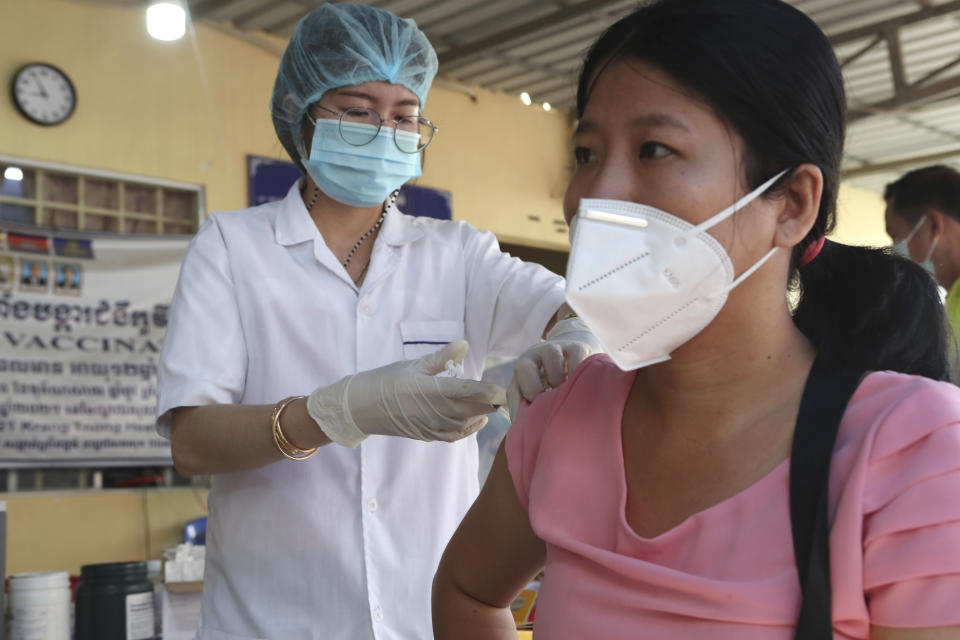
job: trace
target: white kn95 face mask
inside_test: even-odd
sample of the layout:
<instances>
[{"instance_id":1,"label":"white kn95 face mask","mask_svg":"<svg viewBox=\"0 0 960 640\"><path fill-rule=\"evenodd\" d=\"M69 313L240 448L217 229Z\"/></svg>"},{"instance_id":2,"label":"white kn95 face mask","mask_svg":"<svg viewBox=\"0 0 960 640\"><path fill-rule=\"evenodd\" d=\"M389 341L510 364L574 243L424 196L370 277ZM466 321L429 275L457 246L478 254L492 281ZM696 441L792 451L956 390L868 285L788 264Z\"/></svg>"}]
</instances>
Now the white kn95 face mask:
<instances>
[{"instance_id":1,"label":"white kn95 face mask","mask_svg":"<svg viewBox=\"0 0 960 640\"><path fill-rule=\"evenodd\" d=\"M726 301L728 292L762 266L777 251L776 246L734 280L734 267L723 246L707 232L761 195L784 174L786 169L720 212L696 226L676 216L650 206L624 201L601 199L582 199L571 229L571 249L566 276L566 297L569 304L597 337L615 363L623 370L632 370L668 360L672 352L702 331L716 316Z\"/></svg>"}]
</instances>

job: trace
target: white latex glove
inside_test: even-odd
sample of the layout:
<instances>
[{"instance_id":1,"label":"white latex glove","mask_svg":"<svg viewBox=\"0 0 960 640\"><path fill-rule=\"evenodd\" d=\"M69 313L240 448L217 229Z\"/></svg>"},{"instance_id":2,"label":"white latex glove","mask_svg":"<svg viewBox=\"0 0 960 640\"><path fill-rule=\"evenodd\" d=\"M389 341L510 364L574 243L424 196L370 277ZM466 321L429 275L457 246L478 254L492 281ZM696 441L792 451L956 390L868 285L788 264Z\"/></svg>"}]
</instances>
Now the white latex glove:
<instances>
[{"instance_id":1,"label":"white latex glove","mask_svg":"<svg viewBox=\"0 0 960 640\"><path fill-rule=\"evenodd\" d=\"M507 391L507 400L511 421L516 417L522 399L532 402L537 396L548 388L560 386L584 359L603 350L602 346L579 317L571 317L557 322L548 333L545 340L534 345L518 358L514 367L514 374Z\"/></svg>"},{"instance_id":2,"label":"white latex glove","mask_svg":"<svg viewBox=\"0 0 960 640\"><path fill-rule=\"evenodd\" d=\"M450 343L434 353L415 360L400 361L383 367L353 374L330 386L317 389L307 399L308 413L332 441L348 447L355 447L369 435L391 435L426 441L455 441L476 432L487 423L486 415L505 403L505 389L489 383L446 377L435 377L448 369L447 364L460 365L468 350L468 343L462 340Z\"/></svg>"}]
</instances>

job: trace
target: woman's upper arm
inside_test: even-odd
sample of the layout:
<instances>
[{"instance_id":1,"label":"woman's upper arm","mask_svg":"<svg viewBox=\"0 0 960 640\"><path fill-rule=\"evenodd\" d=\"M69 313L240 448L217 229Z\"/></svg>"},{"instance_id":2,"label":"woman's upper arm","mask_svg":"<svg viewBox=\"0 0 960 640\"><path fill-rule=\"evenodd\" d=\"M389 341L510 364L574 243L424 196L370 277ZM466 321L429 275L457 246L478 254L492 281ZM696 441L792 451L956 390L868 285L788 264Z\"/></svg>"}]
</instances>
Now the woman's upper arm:
<instances>
[{"instance_id":1,"label":"woman's upper arm","mask_svg":"<svg viewBox=\"0 0 960 640\"><path fill-rule=\"evenodd\" d=\"M519 501L509 472L503 444L501 444L483 489L448 544L438 570L438 575L451 582L463 592L478 601L500 608L509 606L520 591L542 569L545 562L545 545L532 530L527 513Z\"/></svg>"}]
</instances>

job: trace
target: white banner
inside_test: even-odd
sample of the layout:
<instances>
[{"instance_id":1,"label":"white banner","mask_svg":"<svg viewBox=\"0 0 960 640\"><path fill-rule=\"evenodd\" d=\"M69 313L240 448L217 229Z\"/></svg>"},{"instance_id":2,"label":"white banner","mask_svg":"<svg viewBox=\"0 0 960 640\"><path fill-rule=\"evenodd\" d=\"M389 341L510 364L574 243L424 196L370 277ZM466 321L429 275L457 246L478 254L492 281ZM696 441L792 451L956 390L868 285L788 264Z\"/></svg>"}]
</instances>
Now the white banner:
<instances>
[{"instance_id":1,"label":"white banner","mask_svg":"<svg viewBox=\"0 0 960 640\"><path fill-rule=\"evenodd\" d=\"M171 464L169 442L155 434L156 371L170 304L180 266L189 238L130 235L62 233L6 226L0 229L0 468L60 466L129 466Z\"/></svg>"}]
</instances>

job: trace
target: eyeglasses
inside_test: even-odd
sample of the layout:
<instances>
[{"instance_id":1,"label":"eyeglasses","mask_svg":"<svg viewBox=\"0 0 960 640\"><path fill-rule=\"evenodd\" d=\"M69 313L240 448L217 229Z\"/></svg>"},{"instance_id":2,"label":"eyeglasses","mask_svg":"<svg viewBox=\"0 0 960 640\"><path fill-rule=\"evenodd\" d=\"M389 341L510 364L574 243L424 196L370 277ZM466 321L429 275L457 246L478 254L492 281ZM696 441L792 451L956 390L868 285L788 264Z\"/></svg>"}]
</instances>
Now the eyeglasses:
<instances>
[{"instance_id":1,"label":"eyeglasses","mask_svg":"<svg viewBox=\"0 0 960 640\"><path fill-rule=\"evenodd\" d=\"M362 146L370 143L377 137L384 122L394 123L394 141L398 149L405 153L417 153L426 147L431 141L438 129L429 119L419 116L411 116L385 121L376 110L363 107L350 107L341 113L316 104L317 108L337 116L339 120L339 132L342 139L349 144L355 146ZM368 125L359 127L353 125Z\"/></svg>"}]
</instances>

